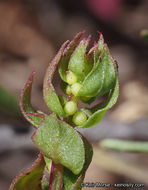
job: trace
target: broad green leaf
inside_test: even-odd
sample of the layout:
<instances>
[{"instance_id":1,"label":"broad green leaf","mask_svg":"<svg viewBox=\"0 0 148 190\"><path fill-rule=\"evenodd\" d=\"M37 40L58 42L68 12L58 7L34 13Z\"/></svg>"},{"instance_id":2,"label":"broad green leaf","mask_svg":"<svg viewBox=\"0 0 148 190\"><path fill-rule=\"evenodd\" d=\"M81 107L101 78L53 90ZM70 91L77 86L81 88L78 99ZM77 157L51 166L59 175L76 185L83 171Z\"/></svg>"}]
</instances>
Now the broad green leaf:
<instances>
[{"instance_id":1,"label":"broad green leaf","mask_svg":"<svg viewBox=\"0 0 148 190\"><path fill-rule=\"evenodd\" d=\"M106 45L104 45L104 48L101 56L97 63L92 70L87 76L83 82L82 84L82 88L80 90L78 94L78 96L86 96L88 97L101 96L108 92L109 92L109 90L113 88L115 83L115 76L116 78L114 63L111 57L110 56L109 51Z\"/></svg>"},{"instance_id":2,"label":"broad green leaf","mask_svg":"<svg viewBox=\"0 0 148 190\"><path fill-rule=\"evenodd\" d=\"M62 80L66 82L66 72L68 69L68 62L69 64L70 57L72 54L74 50L78 44L79 40L84 33L85 32L82 32L78 33L75 37L68 45L63 54L63 56L60 62L59 69L59 73Z\"/></svg>"},{"instance_id":3,"label":"broad green leaf","mask_svg":"<svg viewBox=\"0 0 148 190\"><path fill-rule=\"evenodd\" d=\"M20 100L20 108L23 115L26 119L28 121L35 127L38 127L41 123L43 119L45 114L37 112L32 108L31 101L31 93L33 78L36 72L32 72L32 73L29 78L26 84L21 93Z\"/></svg>"},{"instance_id":4,"label":"broad green leaf","mask_svg":"<svg viewBox=\"0 0 148 190\"><path fill-rule=\"evenodd\" d=\"M64 122L50 116L46 116L44 121L42 124L36 131L32 137L33 141L39 149L43 152L45 156L51 159L57 164L59 163L70 169L74 174L79 174L83 168L83 167L85 160L85 154L84 145L82 140L81 137L78 132L74 130L71 126Z\"/></svg>"},{"instance_id":5,"label":"broad green leaf","mask_svg":"<svg viewBox=\"0 0 148 190\"><path fill-rule=\"evenodd\" d=\"M88 73L89 73L92 68L93 65L87 60L86 52L87 48L88 45L90 40L90 35L87 39L83 39L77 47L71 56L70 61L69 59L68 69L72 71L74 73L75 73L78 78L78 81L83 81L83 80Z\"/></svg>"},{"instance_id":6,"label":"broad green leaf","mask_svg":"<svg viewBox=\"0 0 148 190\"><path fill-rule=\"evenodd\" d=\"M82 172L78 175L74 175L71 171L66 168L64 168L64 189L62 190L80 190L82 189L81 184L83 182L85 175L85 173L91 162L93 153L92 147L84 137L82 137L85 148L85 162Z\"/></svg>"},{"instance_id":7,"label":"broad green leaf","mask_svg":"<svg viewBox=\"0 0 148 190\"><path fill-rule=\"evenodd\" d=\"M63 53L65 48L69 42L67 40L62 46L56 56L51 63L50 63L48 68L44 79L43 92L44 99L46 104L51 111L58 115L63 116L61 117L66 117L66 113L65 113L58 96L52 84L53 76L56 70L56 69L62 58Z\"/></svg>"},{"instance_id":8,"label":"broad green leaf","mask_svg":"<svg viewBox=\"0 0 148 190\"><path fill-rule=\"evenodd\" d=\"M99 105L90 110L92 113L88 119L82 126L78 126L78 128L87 128L95 125L100 122L102 118L106 112L108 110L115 104L118 98L119 92L119 87L118 78L116 78L116 83L114 89L112 89L109 95L109 97L107 102Z\"/></svg>"},{"instance_id":9,"label":"broad green leaf","mask_svg":"<svg viewBox=\"0 0 148 190\"><path fill-rule=\"evenodd\" d=\"M23 172L18 176L15 178L10 187L9 190L41 190L41 181L42 179L45 166L45 162L43 157L41 153L40 153L38 158L34 164L31 168Z\"/></svg>"}]
</instances>

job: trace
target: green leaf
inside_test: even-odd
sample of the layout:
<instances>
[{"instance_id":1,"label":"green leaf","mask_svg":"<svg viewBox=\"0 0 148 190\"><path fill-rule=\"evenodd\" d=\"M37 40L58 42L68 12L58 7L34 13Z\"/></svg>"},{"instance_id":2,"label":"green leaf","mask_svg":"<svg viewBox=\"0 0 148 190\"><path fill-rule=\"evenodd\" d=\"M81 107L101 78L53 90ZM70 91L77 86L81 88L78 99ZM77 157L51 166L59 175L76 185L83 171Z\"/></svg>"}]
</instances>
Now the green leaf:
<instances>
[{"instance_id":1,"label":"green leaf","mask_svg":"<svg viewBox=\"0 0 148 190\"><path fill-rule=\"evenodd\" d=\"M45 114L37 112L32 108L31 101L31 93L33 78L36 72L32 72L32 74L30 76L21 93L20 100L20 108L23 115L26 119L28 121L35 127L38 127L41 123L45 115Z\"/></svg>"},{"instance_id":2,"label":"green leaf","mask_svg":"<svg viewBox=\"0 0 148 190\"><path fill-rule=\"evenodd\" d=\"M68 84L66 82L62 81L61 82L61 87L62 91L66 94L66 88Z\"/></svg>"},{"instance_id":3,"label":"green leaf","mask_svg":"<svg viewBox=\"0 0 148 190\"><path fill-rule=\"evenodd\" d=\"M81 190L81 188L80 184L83 182L84 178L84 174L76 175L74 175L71 171L66 168L64 170L64 186L63 190Z\"/></svg>"},{"instance_id":4,"label":"green leaf","mask_svg":"<svg viewBox=\"0 0 148 190\"><path fill-rule=\"evenodd\" d=\"M63 96L60 95L58 96L62 106L64 107L65 104L68 100Z\"/></svg>"},{"instance_id":5,"label":"green leaf","mask_svg":"<svg viewBox=\"0 0 148 190\"><path fill-rule=\"evenodd\" d=\"M47 157L44 156L44 159L46 164L46 168L50 174L51 169L52 161L52 160L47 158Z\"/></svg>"},{"instance_id":6,"label":"green leaf","mask_svg":"<svg viewBox=\"0 0 148 190\"><path fill-rule=\"evenodd\" d=\"M41 184L42 186L42 188L40 189L45 190L49 190L49 183L46 178L47 177L43 176Z\"/></svg>"},{"instance_id":7,"label":"green leaf","mask_svg":"<svg viewBox=\"0 0 148 190\"><path fill-rule=\"evenodd\" d=\"M82 172L78 175L73 174L71 171L66 168L64 168L64 189L62 190L80 190L82 189L81 184L83 182L85 175L85 173L91 162L93 153L92 147L84 137L82 137L84 143L85 149L85 162Z\"/></svg>"},{"instance_id":8,"label":"green leaf","mask_svg":"<svg viewBox=\"0 0 148 190\"><path fill-rule=\"evenodd\" d=\"M41 153L40 153L37 160L36 161L33 166L29 169L23 172L18 176L15 178L10 187L9 190L27 190L25 189L30 190L41 190L41 182L45 166L45 162L43 157Z\"/></svg>"},{"instance_id":9,"label":"green leaf","mask_svg":"<svg viewBox=\"0 0 148 190\"><path fill-rule=\"evenodd\" d=\"M113 59L110 56L109 51L106 45L104 45L104 48L99 60L98 61L96 65L95 64L92 70L87 76L83 82L82 84L82 88L80 90L78 94L78 96L86 96L88 97L101 96L108 92L114 87L116 74L115 73L115 68Z\"/></svg>"},{"instance_id":10,"label":"green leaf","mask_svg":"<svg viewBox=\"0 0 148 190\"><path fill-rule=\"evenodd\" d=\"M53 76L56 69L62 58L63 53L65 48L69 42L67 40L62 46L56 56L51 63L50 63L48 68L44 79L43 90L43 94L45 102L49 109L56 114L62 116L62 117L66 117L66 113L65 113L58 96L52 84Z\"/></svg>"},{"instance_id":11,"label":"green leaf","mask_svg":"<svg viewBox=\"0 0 148 190\"><path fill-rule=\"evenodd\" d=\"M34 142L39 149L43 152L46 157L51 159L57 164L61 164L68 168L75 174L79 174L83 168L83 167L85 160L85 154L84 145L82 140L81 137L78 132L74 130L71 126L64 122L50 116L46 116L44 121L42 124L36 131L32 137L33 142Z\"/></svg>"},{"instance_id":12,"label":"green leaf","mask_svg":"<svg viewBox=\"0 0 148 190\"><path fill-rule=\"evenodd\" d=\"M83 80L88 73L89 73L92 68L93 65L87 60L86 51L88 45L90 40L90 35L87 39L83 39L75 50L71 56L70 61L69 59L68 69L72 71L74 73L75 73L78 78L78 82Z\"/></svg>"},{"instance_id":13,"label":"green leaf","mask_svg":"<svg viewBox=\"0 0 148 190\"><path fill-rule=\"evenodd\" d=\"M95 97L85 97L87 96L83 97L81 95L80 99L81 101L87 104L92 104L90 103L95 102L93 101L97 98Z\"/></svg>"},{"instance_id":14,"label":"green leaf","mask_svg":"<svg viewBox=\"0 0 148 190\"><path fill-rule=\"evenodd\" d=\"M100 32L100 37L97 44L94 46L94 65L96 65L99 59L99 57L101 54L104 48L104 39L102 34Z\"/></svg>"},{"instance_id":15,"label":"green leaf","mask_svg":"<svg viewBox=\"0 0 148 190\"><path fill-rule=\"evenodd\" d=\"M89 59L89 63L90 61L94 67L95 67L99 59L99 57L101 54L103 50L104 46L104 40L103 35L99 32L100 37L99 38L98 43L95 42L93 47L91 48L87 54L87 58Z\"/></svg>"},{"instance_id":16,"label":"green leaf","mask_svg":"<svg viewBox=\"0 0 148 190\"><path fill-rule=\"evenodd\" d=\"M89 109L87 110L90 110L92 114L88 119L82 126L78 126L78 128L88 128L95 125L100 122L102 118L106 112L108 110L115 104L118 98L119 94L119 87L118 78L116 78L116 81L114 89L112 89L109 95L108 101L104 103L94 107L95 108Z\"/></svg>"},{"instance_id":17,"label":"green leaf","mask_svg":"<svg viewBox=\"0 0 148 190\"><path fill-rule=\"evenodd\" d=\"M66 82L66 72L68 69L68 64L71 56L74 50L78 44L79 40L84 33L84 31L79 33L75 36L75 37L68 45L63 54L63 56L60 62L59 69L59 73L62 80Z\"/></svg>"}]
</instances>

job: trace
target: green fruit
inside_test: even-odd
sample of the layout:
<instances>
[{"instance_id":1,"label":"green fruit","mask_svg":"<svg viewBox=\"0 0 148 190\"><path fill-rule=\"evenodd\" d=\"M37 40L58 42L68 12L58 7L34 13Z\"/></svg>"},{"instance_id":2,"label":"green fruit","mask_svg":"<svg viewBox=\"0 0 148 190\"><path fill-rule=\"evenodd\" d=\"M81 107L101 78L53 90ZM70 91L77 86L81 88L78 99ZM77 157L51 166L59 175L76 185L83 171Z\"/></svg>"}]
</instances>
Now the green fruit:
<instances>
[{"instance_id":1,"label":"green fruit","mask_svg":"<svg viewBox=\"0 0 148 190\"><path fill-rule=\"evenodd\" d=\"M72 93L70 85L67 85L66 90L65 91L67 95L70 95Z\"/></svg>"},{"instance_id":2,"label":"green fruit","mask_svg":"<svg viewBox=\"0 0 148 190\"><path fill-rule=\"evenodd\" d=\"M76 83L71 86L71 90L72 94L74 94L76 97L81 87L81 84L80 83Z\"/></svg>"},{"instance_id":3,"label":"green fruit","mask_svg":"<svg viewBox=\"0 0 148 190\"><path fill-rule=\"evenodd\" d=\"M80 111L76 113L75 113L72 120L75 125L79 126L83 124L84 124L84 123L87 119L87 117L85 113L81 111Z\"/></svg>"},{"instance_id":4,"label":"green fruit","mask_svg":"<svg viewBox=\"0 0 148 190\"><path fill-rule=\"evenodd\" d=\"M66 103L64 107L65 114L66 113L69 115L73 115L77 110L77 105L74 101L70 101Z\"/></svg>"},{"instance_id":5,"label":"green fruit","mask_svg":"<svg viewBox=\"0 0 148 190\"><path fill-rule=\"evenodd\" d=\"M67 83L71 85L77 82L77 77L73 72L69 71L67 71L66 75L66 79Z\"/></svg>"}]
</instances>

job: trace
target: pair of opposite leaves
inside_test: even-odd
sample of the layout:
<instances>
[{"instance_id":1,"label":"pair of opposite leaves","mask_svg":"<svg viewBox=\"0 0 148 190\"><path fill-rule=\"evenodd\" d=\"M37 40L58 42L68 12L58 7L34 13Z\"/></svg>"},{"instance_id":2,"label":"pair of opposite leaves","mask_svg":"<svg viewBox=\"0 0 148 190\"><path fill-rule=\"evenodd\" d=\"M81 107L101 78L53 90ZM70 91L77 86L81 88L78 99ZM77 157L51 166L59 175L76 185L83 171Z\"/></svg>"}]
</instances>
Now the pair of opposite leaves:
<instances>
[{"instance_id":1,"label":"pair of opposite leaves","mask_svg":"<svg viewBox=\"0 0 148 190\"><path fill-rule=\"evenodd\" d=\"M56 56L49 66L46 73L44 81L44 99L49 109L59 116L67 117L64 111L59 98L52 84L53 75L59 63L60 64L59 71L61 78L65 83L67 68L77 75L79 81L83 85L78 95L85 97L92 97L104 95L105 93L109 92L109 96L107 102L96 106L91 109L86 109L83 111L92 111L88 119L81 128L90 127L98 123L102 118L106 111L112 107L116 103L119 91L117 73L117 68L115 62L110 55L107 47L104 43L102 35L100 37L98 44L95 44L93 48L86 54L86 49L90 39L83 39L78 46L78 42L83 33L82 31L75 37L73 41L64 43ZM20 104L21 110L25 118L37 129L32 137L33 141L46 157L53 160L56 163L61 163L64 167L64 188L65 190L78 188L77 187L84 178L85 172L91 161L92 155L92 149L88 142L72 127L68 124L51 115L49 116L41 112L35 112L30 103L30 97L33 77L36 72L33 72L22 92ZM38 182L38 178L34 179L34 184L33 186L32 176L39 174L41 180L46 163L41 155L37 165L30 170L29 176L25 173L17 177L11 185L10 189L17 189L26 187L34 189L41 189L40 180ZM38 168L38 164L40 165L40 161L42 166Z\"/></svg>"}]
</instances>

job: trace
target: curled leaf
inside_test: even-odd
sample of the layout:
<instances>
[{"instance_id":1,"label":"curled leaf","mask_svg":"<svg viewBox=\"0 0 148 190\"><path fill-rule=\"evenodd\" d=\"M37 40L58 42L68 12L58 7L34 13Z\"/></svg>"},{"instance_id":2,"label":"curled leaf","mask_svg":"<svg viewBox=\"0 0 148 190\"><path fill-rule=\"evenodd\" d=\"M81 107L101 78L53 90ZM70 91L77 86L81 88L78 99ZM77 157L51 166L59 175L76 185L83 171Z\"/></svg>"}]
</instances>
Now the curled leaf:
<instances>
[{"instance_id":1,"label":"curled leaf","mask_svg":"<svg viewBox=\"0 0 148 190\"><path fill-rule=\"evenodd\" d=\"M93 65L87 61L86 56L86 50L88 46L90 40L90 36L87 38L82 40L75 50L71 56L70 60L69 61L68 69L72 71L74 73L75 73L78 78L78 81L83 81L83 80L88 73L89 73L92 68Z\"/></svg>"},{"instance_id":2,"label":"curled leaf","mask_svg":"<svg viewBox=\"0 0 148 190\"><path fill-rule=\"evenodd\" d=\"M70 41L66 41L62 46L56 56L51 63L50 63L48 68L44 79L43 90L43 94L45 102L49 109L56 114L62 116L62 117L66 117L66 113L65 113L58 96L52 84L52 81L54 73L58 65L61 60L65 48L69 42Z\"/></svg>"},{"instance_id":3,"label":"curled leaf","mask_svg":"<svg viewBox=\"0 0 148 190\"><path fill-rule=\"evenodd\" d=\"M71 56L73 52L78 44L79 40L84 33L84 31L79 33L74 37L74 38L68 45L65 49L61 60L60 62L59 69L59 73L62 80L66 82L66 72L68 69L68 64Z\"/></svg>"},{"instance_id":4,"label":"curled leaf","mask_svg":"<svg viewBox=\"0 0 148 190\"><path fill-rule=\"evenodd\" d=\"M45 162L42 154L40 153L37 160L35 162L31 168L21 173L20 175L15 178L10 187L9 190L27 190L25 189L30 190L41 190L41 181L42 179L45 166Z\"/></svg>"},{"instance_id":5,"label":"curled leaf","mask_svg":"<svg viewBox=\"0 0 148 190\"><path fill-rule=\"evenodd\" d=\"M104 48L104 44L105 46L104 41L103 35L99 32L100 36L97 44L95 45L94 46L94 50L93 48L94 54L94 65L96 65L96 63L97 63L102 52Z\"/></svg>"},{"instance_id":6,"label":"curled leaf","mask_svg":"<svg viewBox=\"0 0 148 190\"><path fill-rule=\"evenodd\" d=\"M108 110L115 104L118 98L119 92L119 87L118 78L116 78L116 82L114 87L110 92L107 102L104 103L94 107L95 108L89 109L87 110L91 112L91 113L88 119L82 126L77 126L80 128L87 128L95 125L100 122L102 118L106 112Z\"/></svg>"},{"instance_id":7,"label":"curled leaf","mask_svg":"<svg viewBox=\"0 0 148 190\"><path fill-rule=\"evenodd\" d=\"M85 96L90 97L101 96L108 92L109 92L109 90L113 88L115 83L115 79L116 77L114 65L112 58L110 56L109 51L106 45L104 45L104 48L99 60L97 62L94 66L92 70L87 76L84 80L82 84L82 88L80 90L78 94L78 96Z\"/></svg>"},{"instance_id":8,"label":"curled leaf","mask_svg":"<svg viewBox=\"0 0 148 190\"><path fill-rule=\"evenodd\" d=\"M32 73L28 79L27 83L26 83L24 88L23 89L21 93L20 100L20 108L23 115L26 119L28 121L35 127L38 127L42 121L45 115L45 114L37 112L32 108L31 101L31 93L33 78L36 72L35 71L33 72Z\"/></svg>"}]
</instances>

